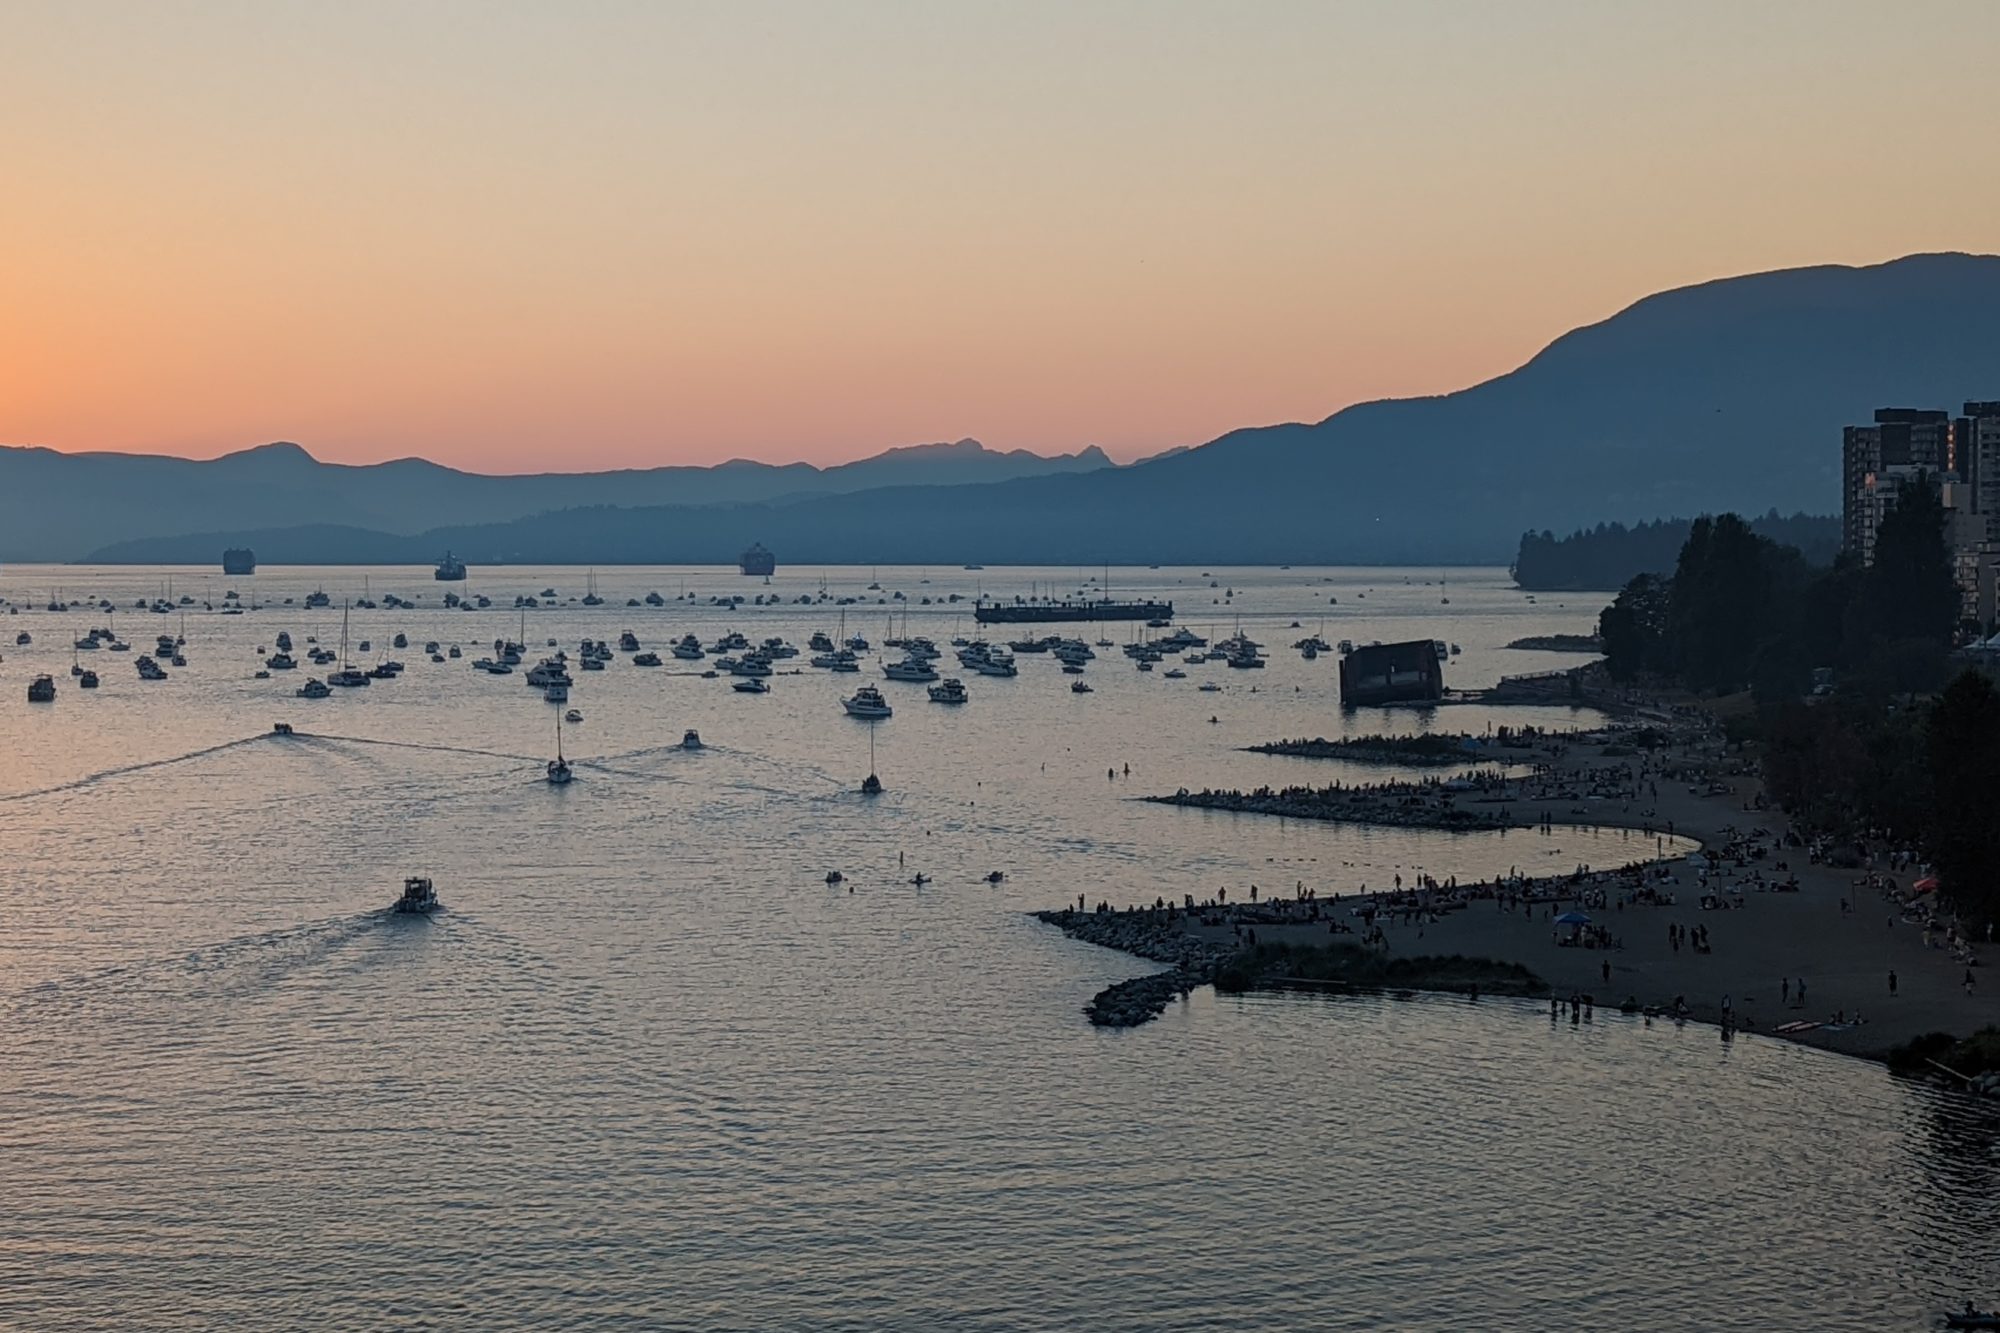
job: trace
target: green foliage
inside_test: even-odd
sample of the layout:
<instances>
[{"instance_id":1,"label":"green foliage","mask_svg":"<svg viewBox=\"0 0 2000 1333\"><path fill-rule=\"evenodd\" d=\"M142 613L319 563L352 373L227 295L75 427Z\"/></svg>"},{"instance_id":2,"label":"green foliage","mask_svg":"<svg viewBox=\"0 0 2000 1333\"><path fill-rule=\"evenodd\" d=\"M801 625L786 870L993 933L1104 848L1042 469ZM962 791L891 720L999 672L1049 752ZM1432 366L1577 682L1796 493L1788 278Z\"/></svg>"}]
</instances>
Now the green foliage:
<instances>
[{"instance_id":1,"label":"green foliage","mask_svg":"<svg viewBox=\"0 0 2000 1333\"><path fill-rule=\"evenodd\" d=\"M1612 604L1600 614L1598 630L1608 670L1615 679L1630 680L1643 673L1662 672L1669 668L1666 649L1669 607L1668 587L1662 579L1643 573L1631 581Z\"/></svg>"},{"instance_id":2,"label":"green foliage","mask_svg":"<svg viewBox=\"0 0 2000 1333\"><path fill-rule=\"evenodd\" d=\"M1907 640L1947 645L1959 621L1960 599L1954 579L1944 511L1936 483L1925 475L1907 484L1877 529L1873 562L1861 575L1845 626L1848 638L1847 654L1850 661L1865 660L1876 642Z\"/></svg>"},{"instance_id":3,"label":"green foliage","mask_svg":"<svg viewBox=\"0 0 2000 1333\"><path fill-rule=\"evenodd\" d=\"M1946 688L1931 711L1925 737L1930 780L1928 846L1940 876L1942 894L1977 928L2000 918L2000 839L1995 839L1994 798L2000 791L2000 694L1986 677L1967 671Z\"/></svg>"}]
</instances>

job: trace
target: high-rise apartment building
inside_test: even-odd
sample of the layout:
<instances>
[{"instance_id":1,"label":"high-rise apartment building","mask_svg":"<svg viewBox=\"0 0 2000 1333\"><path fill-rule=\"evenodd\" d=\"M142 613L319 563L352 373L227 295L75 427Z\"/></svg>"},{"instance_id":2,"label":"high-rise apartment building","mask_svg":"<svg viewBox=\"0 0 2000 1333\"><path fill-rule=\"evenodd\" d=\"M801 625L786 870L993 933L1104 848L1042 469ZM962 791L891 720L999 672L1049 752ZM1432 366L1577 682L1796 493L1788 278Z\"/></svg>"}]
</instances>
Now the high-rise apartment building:
<instances>
[{"instance_id":1,"label":"high-rise apartment building","mask_svg":"<svg viewBox=\"0 0 2000 1333\"><path fill-rule=\"evenodd\" d=\"M1954 423L1948 411L1932 409L1884 408L1875 410L1873 426L1847 426L1843 433L1843 549L1867 562L1872 558L1874 530L1904 484L1920 472L1940 481L1958 479L1954 468ZM1995 463L1996 474L2000 474L2000 460Z\"/></svg>"}]
</instances>

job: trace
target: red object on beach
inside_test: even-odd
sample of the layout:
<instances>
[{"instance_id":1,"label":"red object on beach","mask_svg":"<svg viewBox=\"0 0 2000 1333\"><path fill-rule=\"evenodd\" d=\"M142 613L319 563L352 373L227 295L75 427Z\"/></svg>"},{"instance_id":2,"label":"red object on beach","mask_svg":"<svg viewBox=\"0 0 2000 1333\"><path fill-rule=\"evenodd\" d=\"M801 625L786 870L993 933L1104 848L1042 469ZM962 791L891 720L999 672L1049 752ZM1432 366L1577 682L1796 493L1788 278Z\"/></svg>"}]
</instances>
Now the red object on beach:
<instances>
[{"instance_id":1,"label":"red object on beach","mask_svg":"<svg viewBox=\"0 0 2000 1333\"><path fill-rule=\"evenodd\" d=\"M1927 893L1936 891L1940 885L1936 876L1927 876L1916 881L1912 886L1913 891L1919 893Z\"/></svg>"}]
</instances>

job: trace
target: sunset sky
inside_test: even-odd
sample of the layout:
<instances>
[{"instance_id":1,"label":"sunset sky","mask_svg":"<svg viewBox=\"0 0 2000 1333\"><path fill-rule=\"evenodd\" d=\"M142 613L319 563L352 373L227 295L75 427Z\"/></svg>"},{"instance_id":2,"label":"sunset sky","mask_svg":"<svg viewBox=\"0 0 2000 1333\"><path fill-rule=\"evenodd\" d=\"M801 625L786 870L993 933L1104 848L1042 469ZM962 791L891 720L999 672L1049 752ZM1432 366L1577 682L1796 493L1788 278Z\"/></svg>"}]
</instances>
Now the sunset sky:
<instances>
[{"instance_id":1,"label":"sunset sky","mask_svg":"<svg viewBox=\"0 0 2000 1333\"><path fill-rule=\"evenodd\" d=\"M279 438L355 463L413 454L483 471L530 471L752 458L833 462L903 443L963 437L1050 453L1096 443L1125 459L1252 424L1321 417L1360 398L1448 391L1513 367L1554 336L1662 287L1792 264L1874 262L1917 250L2000 250L1989 55L2000 48L2000 4L1583 0L1351 3L558 3L14 1L0 34L0 443L209 456Z\"/></svg>"}]
</instances>

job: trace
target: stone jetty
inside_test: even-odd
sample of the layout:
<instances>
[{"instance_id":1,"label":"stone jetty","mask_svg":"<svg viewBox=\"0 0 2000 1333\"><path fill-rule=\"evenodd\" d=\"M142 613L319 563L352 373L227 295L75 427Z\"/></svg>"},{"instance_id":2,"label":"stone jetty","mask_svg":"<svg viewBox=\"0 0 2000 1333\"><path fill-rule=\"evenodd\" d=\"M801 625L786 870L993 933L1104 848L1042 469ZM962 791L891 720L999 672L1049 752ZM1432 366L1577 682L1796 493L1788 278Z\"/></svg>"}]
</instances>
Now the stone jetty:
<instances>
[{"instance_id":1,"label":"stone jetty","mask_svg":"<svg viewBox=\"0 0 2000 1333\"><path fill-rule=\"evenodd\" d=\"M1469 775L1448 786L1440 783L1317 788L1300 786L1279 789L1178 791L1170 795L1154 795L1141 798L1154 803L1313 820L1456 831L1498 830L1516 827L1505 805L1489 805L1482 809L1466 809L1455 802L1460 795L1476 798L1490 790Z\"/></svg>"},{"instance_id":2,"label":"stone jetty","mask_svg":"<svg viewBox=\"0 0 2000 1333\"><path fill-rule=\"evenodd\" d=\"M1172 1001L1213 980L1217 968L1238 951L1236 947L1199 939L1181 930L1178 914L1159 911L1117 912L1090 912L1068 909L1035 913L1037 918L1062 930L1066 936L1170 965L1168 970L1114 984L1097 994L1083 1009L1093 1025L1131 1028L1156 1017Z\"/></svg>"}]
</instances>

